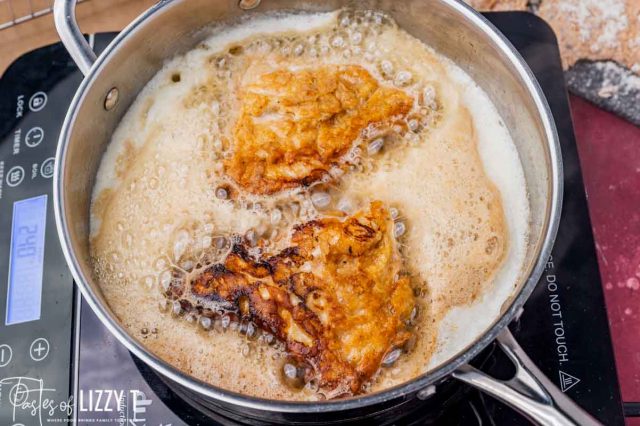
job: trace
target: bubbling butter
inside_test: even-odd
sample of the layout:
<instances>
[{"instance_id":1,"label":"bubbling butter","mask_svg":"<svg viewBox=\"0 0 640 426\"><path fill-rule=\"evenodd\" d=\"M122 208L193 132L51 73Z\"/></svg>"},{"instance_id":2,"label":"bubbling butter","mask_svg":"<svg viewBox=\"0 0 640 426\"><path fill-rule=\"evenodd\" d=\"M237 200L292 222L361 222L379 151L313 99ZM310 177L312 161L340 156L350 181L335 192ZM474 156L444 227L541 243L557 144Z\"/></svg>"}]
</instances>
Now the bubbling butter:
<instances>
[{"instance_id":1,"label":"bubbling butter","mask_svg":"<svg viewBox=\"0 0 640 426\"><path fill-rule=\"evenodd\" d=\"M169 60L140 93L117 128L100 165L92 197L91 220L91 252L96 276L107 300L126 330L152 352L186 373L217 386L255 396L293 400L314 400L326 397L310 382L298 389L287 386L281 375L293 371L283 347L267 333L258 333L252 324L239 323L218 304L167 299L166 292L202 266L223 261L235 237L255 245L260 239L272 253L285 246L293 225L340 211L350 215L375 198L389 205L395 221L394 231L412 274L419 308L415 320L415 346L407 353L391 352L368 390L374 391L405 382L448 359L492 323L519 276L527 242L529 213L524 175L513 140L488 96L460 68L399 28L383 13L341 11L321 14L267 15L230 27L213 28L212 35L188 53ZM380 135L366 129L344 159L349 166L332 170L330 176L309 188L298 188L263 197L244 193L224 172L223 162L233 151L232 128L239 109L238 90L265 73L284 68L293 71L321 65L359 65L382 84L402 89L414 99L414 106L401 128ZM191 308L197 303L221 315L207 316Z\"/></svg>"}]
</instances>

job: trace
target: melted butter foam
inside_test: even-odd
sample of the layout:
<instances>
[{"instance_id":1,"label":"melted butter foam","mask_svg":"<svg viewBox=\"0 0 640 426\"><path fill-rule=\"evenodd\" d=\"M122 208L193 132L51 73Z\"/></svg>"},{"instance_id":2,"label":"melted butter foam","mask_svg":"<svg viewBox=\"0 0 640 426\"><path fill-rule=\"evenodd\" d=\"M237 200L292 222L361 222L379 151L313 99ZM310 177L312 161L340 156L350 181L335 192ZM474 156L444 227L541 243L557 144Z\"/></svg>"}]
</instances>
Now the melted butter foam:
<instances>
[{"instance_id":1,"label":"melted butter foam","mask_svg":"<svg viewBox=\"0 0 640 426\"><path fill-rule=\"evenodd\" d=\"M399 209L399 223L407 229L399 242L415 276L420 311L416 332L419 336L414 350L380 373L371 391L406 381L443 361L467 344L499 315L499 307L512 291L526 247L529 213L523 173L514 144L488 96L460 69L388 22L384 15L372 14L356 17L341 12L315 15L286 15L256 19L216 33L191 52L168 61L138 96L113 136L101 164L93 194L91 226L93 255L96 274L109 304L130 333L154 353L189 374L224 388L268 398L316 400L319 396L310 385L300 392L283 385L279 375L286 355L279 345L260 344L227 328L219 318L208 326L219 332L204 332L197 317L174 318L156 307L180 312L182 307L168 305L162 293L173 280L189 274L198 263L219 261L225 255L230 234L269 236L274 251L286 244L287 231L293 224L326 214L316 207L327 193L332 206L351 214L371 199L380 199ZM232 122L237 110L236 90L265 72L284 67L294 71L312 64L360 64L382 83L402 87L416 99L416 113L423 108L428 114L406 127L413 129L400 138L373 139L352 150L350 159L365 158L340 178L340 185L317 185L315 195L297 189L271 197L241 196L224 175L221 164L228 152ZM507 236L505 258L486 253L487 241ZM224 198L221 188L235 196L233 201ZM479 273L487 265L499 270ZM228 354L243 353L242 360Z\"/></svg>"},{"instance_id":2,"label":"melted butter foam","mask_svg":"<svg viewBox=\"0 0 640 426\"><path fill-rule=\"evenodd\" d=\"M499 189L505 209L505 217L509 231L509 250L501 268L496 274L491 284L475 303L452 307L445 315L439 326L439 337L438 346L429 363L429 368L433 368L446 361L453 355L470 344L499 317L504 303L512 294L522 272L521 265L525 258L529 235L528 234L530 216L524 175L515 146L503 121L486 93L464 72L450 61L445 61L450 77L455 81L463 95L462 100L471 113L477 137L479 153L487 175Z\"/></svg>"}]
</instances>

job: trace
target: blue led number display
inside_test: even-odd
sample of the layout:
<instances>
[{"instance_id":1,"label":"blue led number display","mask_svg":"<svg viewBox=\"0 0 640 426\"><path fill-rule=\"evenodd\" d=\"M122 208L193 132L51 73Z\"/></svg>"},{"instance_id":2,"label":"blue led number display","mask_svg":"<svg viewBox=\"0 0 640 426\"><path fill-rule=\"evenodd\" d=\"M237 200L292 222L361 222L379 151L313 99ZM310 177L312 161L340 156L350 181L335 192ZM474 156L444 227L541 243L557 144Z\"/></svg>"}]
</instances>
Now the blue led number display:
<instances>
[{"instance_id":1,"label":"blue led number display","mask_svg":"<svg viewBox=\"0 0 640 426\"><path fill-rule=\"evenodd\" d=\"M47 194L15 202L13 208L7 302L6 317L5 324L8 325L32 321L40 319L45 242L45 235L47 208Z\"/></svg>"}]
</instances>

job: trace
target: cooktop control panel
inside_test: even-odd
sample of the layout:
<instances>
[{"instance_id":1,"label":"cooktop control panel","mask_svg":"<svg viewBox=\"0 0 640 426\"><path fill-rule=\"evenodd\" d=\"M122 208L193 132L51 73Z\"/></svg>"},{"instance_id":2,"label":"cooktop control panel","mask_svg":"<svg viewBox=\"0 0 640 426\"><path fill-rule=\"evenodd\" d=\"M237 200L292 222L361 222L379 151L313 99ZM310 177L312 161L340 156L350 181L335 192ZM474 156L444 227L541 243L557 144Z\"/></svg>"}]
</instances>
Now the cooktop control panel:
<instances>
[{"instance_id":1,"label":"cooktop control panel","mask_svg":"<svg viewBox=\"0 0 640 426\"><path fill-rule=\"evenodd\" d=\"M5 72L0 84L0 424L7 426L41 424L68 419L73 402L71 384L74 286L59 243L54 219L52 185L57 140L69 102L80 80L73 64L67 55L59 53L53 67L40 67L39 63L48 63L45 58L30 56L18 60ZM34 55L47 55L51 52L39 50Z\"/></svg>"}]
</instances>

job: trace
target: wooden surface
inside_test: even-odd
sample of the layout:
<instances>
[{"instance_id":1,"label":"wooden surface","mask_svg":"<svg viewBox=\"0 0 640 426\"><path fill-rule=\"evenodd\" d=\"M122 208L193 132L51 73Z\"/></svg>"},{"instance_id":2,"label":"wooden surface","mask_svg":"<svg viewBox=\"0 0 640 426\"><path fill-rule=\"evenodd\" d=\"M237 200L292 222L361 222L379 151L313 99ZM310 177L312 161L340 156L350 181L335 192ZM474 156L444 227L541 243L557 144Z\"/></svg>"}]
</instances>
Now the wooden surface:
<instances>
[{"instance_id":1,"label":"wooden surface","mask_svg":"<svg viewBox=\"0 0 640 426\"><path fill-rule=\"evenodd\" d=\"M121 30L138 15L158 1L154 0L87 0L78 5L77 17L81 30L85 33L90 33ZM7 67L20 55L35 48L53 43L59 40L54 24L52 13L43 16L0 31L0 76ZM14 11L19 15L22 0L10 0L14 6ZM0 7L6 7L5 2L0 2Z\"/></svg>"}]
</instances>

